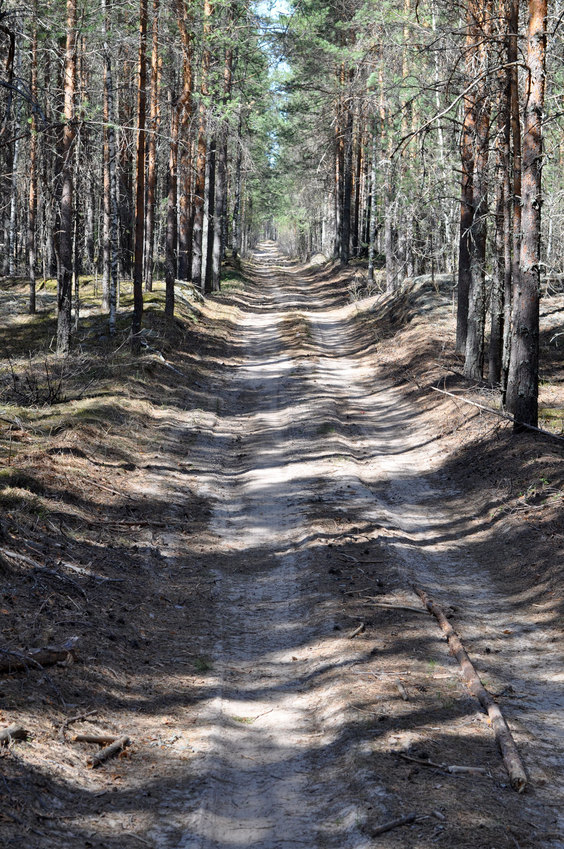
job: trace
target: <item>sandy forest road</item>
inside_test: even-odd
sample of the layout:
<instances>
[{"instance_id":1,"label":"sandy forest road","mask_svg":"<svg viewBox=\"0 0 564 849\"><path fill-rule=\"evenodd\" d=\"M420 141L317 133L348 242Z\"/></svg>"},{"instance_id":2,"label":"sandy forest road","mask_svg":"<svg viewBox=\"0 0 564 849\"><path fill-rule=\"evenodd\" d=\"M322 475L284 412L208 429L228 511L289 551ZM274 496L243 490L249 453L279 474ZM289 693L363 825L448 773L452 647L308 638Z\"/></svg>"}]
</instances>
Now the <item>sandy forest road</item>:
<instances>
[{"instance_id":1,"label":"sandy forest road","mask_svg":"<svg viewBox=\"0 0 564 849\"><path fill-rule=\"evenodd\" d=\"M424 477L436 460L434 447L397 389L379 385L359 327L320 286L310 287L297 270L285 268L274 247L266 244L256 256L250 292L240 301L241 317L233 331L233 358L218 389L218 409L213 429L204 432L190 451L196 473L191 483L214 505L208 559L215 588L206 647L210 668L200 687L189 774L166 795L147 835L154 846L211 849L297 846L358 849L376 844L369 835L375 826L413 811L428 818L377 839L381 846L563 847L557 808L562 801L561 670L550 650L539 681L539 658L552 634L541 626L523 624L513 642L499 638L499 630L515 630L510 599L503 598L468 555L457 528L461 521L440 512L441 495ZM414 580L460 608L456 621L493 692L507 694L500 701L515 730L535 787L522 799L510 791L491 733L475 703L467 694L434 621L423 614L373 607L370 600L417 605L409 587ZM487 767L490 776L451 776L401 760L397 752L434 761ZM366 629L352 640L348 636L362 623Z\"/></svg>"}]
</instances>

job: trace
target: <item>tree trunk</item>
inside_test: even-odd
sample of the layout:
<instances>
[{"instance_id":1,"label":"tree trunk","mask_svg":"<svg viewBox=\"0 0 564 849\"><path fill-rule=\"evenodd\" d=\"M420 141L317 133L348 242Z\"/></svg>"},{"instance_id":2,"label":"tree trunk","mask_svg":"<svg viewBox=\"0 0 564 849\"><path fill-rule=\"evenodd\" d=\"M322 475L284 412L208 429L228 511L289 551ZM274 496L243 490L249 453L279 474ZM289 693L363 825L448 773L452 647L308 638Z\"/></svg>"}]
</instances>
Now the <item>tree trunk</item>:
<instances>
[{"instance_id":1,"label":"tree trunk","mask_svg":"<svg viewBox=\"0 0 564 849\"><path fill-rule=\"evenodd\" d=\"M504 299L507 286L507 274L511 280L511 235L510 196L510 80L508 69L504 69L499 76L498 119L498 130L496 143L495 190L496 199L495 206L495 250L490 308L491 326L490 338L488 380L492 387L501 384L502 368L504 311ZM502 43L507 43L506 33L502 33ZM507 20L506 16L502 16L502 24ZM506 52L503 60L507 60Z\"/></svg>"},{"instance_id":2,"label":"tree trunk","mask_svg":"<svg viewBox=\"0 0 564 849\"><path fill-rule=\"evenodd\" d=\"M227 163L228 125L224 117L220 128L217 158L215 210L213 238L213 248L211 257L212 275L211 287L213 291L220 291L221 267L226 240L224 234L226 229L227 193ZM231 97L232 79L233 50L231 45L228 45L225 52L223 89L223 105L225 110Z\"/></svg>"},{"instance_id":3,"label":"tree trunk","mask_svg":"<svg viewBox=\"0 0 564 849\"><path fill-rule=\"evenodd\" d=\"M353 115L351 110L347 108L344 141L344 162L343 185L342 227L341 246L341 261L346 264L350 258L351 219L352 184L353 176L352 172L353 162Z\"/></svg>"},{"instance_id":4,"label":"tree trunk","mask_svg":"<svg viewBox=\"0 0 564 849\"><path fill-rule=\"evenodd\" d=\"M234 198L233 215L232 238L232 249L233 257L237 258L239 252L241 247L240 239L241 235L241 194L242 172L242 111L240 111L239 117L237 139L237 153L234 183Z\"/></svg>"},{"instance_id":5,"label":"tree trunk","mask_svg":"<svg viewBox=\"0 0 564 849\"><path fill-rule=\"evenodd\" d=\"M540 234L542 191L542 117L544 105L545 85L547 0L528 0L529 16L526 59L528 75L525 98L522 176L522 234L519 280L515 280L511 353L507 392L507 407L516 419L516 430L520 429L521 423L536 426L538 422L539 295L540 285Z\"/></svg>"},{"instance_id":6,"label":"tree trunk","mask_svg":"<svg viewBox=\"0 0 564 849\"><path fill-rule=\"evenodd\" d=\"M191 274L192 264L192 213L191 209L192 191L192 136L191 129L193 82L193 38L191 30L191 20L188 14L185 0L177 0L176 7L177 21L181 37L183 52L182 92L179 106L180 110L179 121L179 156L177 180L180 184L179 211L178 255L178 277L182 280L188 280Z\"/></svg>"},{"instance_id":7,"label":"tree trunk","mask_svg":"<svg viewBox=\"0 0 564 849\"><path fill-rule=\"evenodd\" d=\"M111 84L111 59L107 41L108 21L107 0L102 0L103 14L104 58L103 85L103 119L104 123L103 144L102 180L103 184L103 210L102 233L102 309L108 312L110 303L111 253L111 197L110 174L110 156L109 141L110 123L109 104L110 96L109 91Z\"/></svg>"},{"instance_id":8,"label":"tree trunk","mask_svg":"<svg viewBox=\"0 0 564 849\"><path fill-rule=\"evenodd\" d=\"M490 78L483 75L481 80L476 86L475 150L473 188L473 218L469 241L470 257L470 287L468 301L468 317L464 373L467 378L480 380L483 375L485 315L486 304L485 277L488 201L488 170L491 102L489 96ZM471 12L476 29L477 53L478 65L475 69L478 74L485 75L488 62L488 40L491 33L491 2L479 6L474 1L471 5Z\"/></svg>"},{"instance_id":9,"label":"tree trunk","mask_svg":"<svg viewBox=\"0 0 564 849\"><path fill-rule=\"evenodd\" d=\"M208 86L208 78L210 62L209 42L212 8L210 0L204 0L204 15L203 48L201 68L201 94L198 112L198 136L196 174L193 203L194 210L192 270L192 281L197 288L201 288L203 259L202 252L203 245L204 201L207 150L206 139L207 122L206 117L206 99L209 93Z\"/></svg>"},{"instance_id":10,"label":"tree trunk","mask_svg":"<svg viewBox=\"0 0 564 849\"><path fill-rule=\"evenodd\" d=\"M10 194L9 233L8 251L9 259L9 276L15 276L17 269L17 242L18 184L18 172L20 148L21 141L20 136L21 102L21 98L17 96L14 108L14 119L12 130L14 137ZM21 79L21 48L16 34L16 44L15 63L17 80ZM19 22L16 18L15 30L20 30Z\"/></svg>"},{"instance_id":11,"label":"tree trunk","mask_svg":"<svg viewBox=\"0 0 564 849\"><path fill-rule=\"evenodd\" d=\"M29 164L30 179L29 188L27 241L29 280L29 289L28 312L34 315L36 311L36 230L37 208L37 123L36 110L32 107ZM31 46L30 54L31 76L30 92L33 103L37 102L37 48L38 44L37 25L37 0L33 0Z\"/></svg>"},{"instance_id":12,"label":"tree trunk","mask_svg":"<svg viewBox=\"0 0 564 849\"><path fill-rule=\"evenodd\" d=\"M8 54L4 66L4 77L7 85L6 104L2 114L0 114L0 141L5 152L4 174L0 174L0 214L2 218L4 251L2 259L2 274L9 275L9 251L5 249L9 244L9 238L10 220L9 216L10 204L9 199L11 192L11 175L13 171L13 159L14 147L11 138L13 134L11 124L13 96L12 90L14 73L15 35L13 31L6 27L4 31L9 40Z\"/></svg>"},{"instance_id":13,"label":"tree trunk","mask_svg":"<svg viewBox=\"0 0 564 849\"><path fill-rule=\"evenodd\" d=\"M351 238L353 255L358 256L360 252L360 214L362 190L363 140L362 126L359 121L359 125L356 142L356 163L354 187L354 214Z\"/></svg>"},{"instance_id":14,"label":"tree trunk","mask_svg":"<svg viewBox=\"0 0 564 849\"><path fill-rule=\"evenodd\" d=\"M160 63L159 50L159 12L160 0L153 0L153 17L152 40L150 98L150 119L147 152L148 165L147 172L146 244L145 271L145 291L152 291L153 273L155 206L157 175L157 138L160 117L159 102Z\"/></svg>"},{"instance_id":15,"label":"tree trunk","mask_svg":"<svg viewBox=\"0 0 564 849\"><path fill-rule=\"evenodd\" d=\"M179 114L183 106L181 100L178 104L174 104L174 95L171 99L171 117L169 163L169 177L166 226L165 281L166 290L165 303L165 316L169 327L171 327L174 316L175 294L174 289L176 272L177 220L178 153L179 121Z\"/></svg>"},{"instance_id":16,"label":"tree trunk","mask_svg":"<svg viewBox=\"0 0 564 849\"><path fill-rule=\"evenodd\" d=\"M456 349L458 353L465 353L466 343L468 316L468 300L471 280L470 261L470 235L473 219L473 190L475 119L475 96L473 92L466 95L463 102L464 116L461 137L460 153L461 157L461 197L457 299L457 322ZM467 41L467 50L470 49L468 36Z\"/></svg>"},{"instance_id":17,"label":"tree trunk","mask_svg":"<svg viewBox=\"0 0 564 849\"><path fill-rule=\"evenodd\" d=\"M510 8L508 58L510 78L510 90L511 130L513 185L510 212L512 217L511 256L510 276L506 281L504 312L504 335L502 381L502 399L506 401L508 375L511 349L513 290L517 283L520 271L519 267L521 244L521 170L522 166L520 105L517 62L518 58L519 16L520 0L509 0Z\"/></svg>"},{"instance_id":18,"label":"tree trunk","mask_svg":"<svg viewBox=\"0 0 564 849\"><path fill-rule=\"evenodd\" d=\"M75 135L74 118L75 110L76 71L77 0L67 0L66 9L66 40L64 70L64 116L65 122L63 132L61 179L62 184L60 206L60 229L58 243L58 303L57 350L59 354L65 355L70 351L71 334L72 273L73 267L73 175L72 154Z\"/></svg>"},{"instance_id":19,"label":"tree trunk","mask_svg":"<svg viewBox=\"0 0 564 849\"><path fill-rule=\"evenodd\" d=\"M134 352L139 351L139 342L138 335L141 329L141 325L143 309L143 270L144 248L145 214L145 150L146 132L145 128L146 114L146 53L147 31L147 0L140 0L138 79L137 120L136 188L135 223L134 267L133 276L133 292L134 302L132 326L132 348Z\"/></svg>"},{"instance_id":20,"label":"tree trunk","mask_svg":"<svg viewBox=\"0 0 564 849\"><path fill-rule=\"evenodd\" d=\"M107 39L108 33L108 0L102 0L103 17L104 55L104 120L105 124L104 145L104 219L103 272L105 284L104 307L109 313L109 333L114 336L116 329L118 270L118 240L119 214L117 192L116 157L116 143L114 121L114 94L111 55Z\"/></svg>"},{"instance_id":21,"label":"tree trunk","mask_svg":"<svg viewBox=\"0 0 564 849\"><path fill-rule=\"evenodd\" d=\"M377 162L377 135L375 129L372 138L371 161L370 186L370 209L368 235L368 280L373 283L374 277L374 262L376 231L376 184Z\"/></svg>"},{"instance_id":22,"label":"tree trunk","mask_svg":"<svg viewBox=\"0 0 564 849\"><path fill-rule=\"evenodd\" d=\"M213 136L209 141L208 174L206 187L207 195L207 226L206 257L204 291L209 294L213 291L212 280L213 282L213 262L216 208L216 199L215 195L216 181L216 151L217 149L216 140Z\"/></svg>"}]
</instances>

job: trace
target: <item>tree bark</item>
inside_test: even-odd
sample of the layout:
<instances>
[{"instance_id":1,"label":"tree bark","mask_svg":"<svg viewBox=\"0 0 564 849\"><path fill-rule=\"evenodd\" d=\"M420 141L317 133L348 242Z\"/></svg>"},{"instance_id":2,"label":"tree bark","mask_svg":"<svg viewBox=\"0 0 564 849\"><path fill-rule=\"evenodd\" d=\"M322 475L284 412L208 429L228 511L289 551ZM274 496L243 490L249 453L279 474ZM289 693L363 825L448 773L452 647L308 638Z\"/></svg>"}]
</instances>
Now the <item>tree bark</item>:
<instances>
[{"instance_id":1,"label":"tree bark","mask_svg":"<svg viewBox=\"0 0 564 849\"><path fill-rule=\"evenodd\" d=\"M464 97L463 104L464 115L462 128L460 149L461 163L461 194L457 300L457 322L456 349L458 353L465 353L466 343L468 316L468 300L471 280L470 259L470 235L473 219L473 186L474 164L475 110L475 95L472 91ZM470 54L472 43L470 16L470 9L468 13L469 18L466 44L467 56L467 62L471 73Z\"/></svg>"},{"instance_id":2,"label":"tree bark","mask_svg":"<svg viewBox=\"0 0 564 849\"><path fill-rule=\"evenodd\" d=\"M10 276L15 276L17 269L18 201L18 171L21 141L20 137L21 103L21 98L17 97L14 108L14 119L12 129L14 137L11 177L9 213L9 237L8 246L9 266L8 270ZM17 79L21 79L21 67L22 53L17 33L16 35L15 62ZM16 20L15 29L20 30L19 24Z\"/></svg>"},{"instance_id":3,"label":"tree bark","mask_svg":"<svg viewBox=\"0 0 564 849\"><path fill-rule=\"evenodd\" d=\"M371 283L374 279L374 263L376 232L376 184L377 162L377 135L375 129L372 136L371 159L370 184L370 209L368 235L368 279Z\"/></svg>"},{"instance_id":4,"label":"tree bark","mask_svg":"<svg viewBox=\"0 0 564 849\"><path fill-rule=\"evenodd\" d=\"M145 271L145 291L152 291L155 217L155 205L157 177L157 137L160 119L159 100L160 67L161 63L159 53L159 26L160 0L153 0L152 43L151 66L150 101L150 113L149 134L147 148L148 167L147 172L146 242Z\"/></svg>"},{"instance_id":5,"label":"tree bark","mask_svg":"<svg viewBox=\"0 0 564 849\"><path fill-rule=\"evenodd\" d=\"M488 54L488 41L491 34L491 0L484 5L473 1L470 6L475 32L478 64L476 70L483 77L476 86L475 119L475 144L473 190L473 218L470 234L469 246L470 252L470 287L468 299L468 314L464 372L466 378L481 380L483 374L485 315L486 304L485 277L488 204L488 170L491 102L489 94L490 80L486 73L489 59Z\"/></svg>"},{"instance_id":6,"label":"tree bark","mask_svg":"<svg viewBox=\"0 0 564 849\"><path fill-rule=\"evenodd\" d=\"M28 218L27 241L29 282L29 289L28 312L33 315L36 311L36 235L37 205L37 187L38 183L37 176L37 124L36 109L32 105L29 165L30 177L28 207ZM37 49L38 43L37 24L37 0L33 0L32 15L32 27L30 56L31 74L30 91L33 104L37 102Z\"/></svg>"},{"instance_id":7,"label":"tree bark","mask_svg":"<svg viewBox=\"0 0 564 849\"><path fill-rule=\"evenodd\" d=\"M491 326L489 352L488 380L491 386L497 386L501 383L502 371L505 293L511 280L511 228L512 230L510 187L510 136L511 132L510 101L510 78L509 69L505 68L499 75L498 118L498 129L496 142L495 217L495 250L490 308ZM502 6L500 41L504 47L502 59L507 64L507 37L508 17L505 13L507 4L504 0Z\"/></svg>"},{"instance_id":8,"label":"tree bark","mask_svg":"<svg viewBox=\"0 0 564 849\"><path fill-rule=\"evenodd\" d=\"M203 47L201 69L200 101L198 109L198 133L196 175L193 203L194 212L193 235L192 278L194 285L199 288L202 286L202 274L203 258L202 254L203 240L204 208L204 200L207 148L206 137L207 126L206 113L206 100L209 94L208 83L208 78L210 63L209 40L211 25L212 6L210 0L204 0L204 14Z\"/></svg>"},{"instance_id":9,"label":"tree bark","mask_svg":"<svg viewBox=\"0 0 564 849\"><path fill-rule=\"evenodd\" d=\"M513 289L517 282L519 275L521 240L521 172L522 167L521 134L521 126L517 62L518 54L519 13L520 5L519 0L509 0L510 9L508 57L510 80L510 90L511 130L513 183L510 213L512 217L511 256L511 276L506 281L504 312L504 333L502 383L502 399L506 402L508 376L511 347L511 331L513 296Z\"/></svg>"},{"instance_id":10,"label":"tree bark","mask_svg":"<svg viewBox=\"0 0 564 849\"><path fill-rule=\"evenodd\" d=\"M213 248L211 256L211 264L212 272L211 287L212 291L219 291L221 279L221 264L223 259L226 240L224 234L226 230L227 194L227 165L228 125L223 115L218 138L217 166L216 171L215 211L213 237ZM232 44L228 44L225 53L223 81L223 105L225 110L231 97L232 79L233 51Z\"/></svg>"},{"instance_id":11,"label":"tree bark","mask_svg":"<svg viewBox=\"0 0 564 849\"><path fill-rule=\"evenodd\" d=\"M147 0L140 0L138 68L137 119L136 191L135 224L134 268L133 275L133 295L134 301L132 327L132 348L135 353L139 350L139 342L138 335L140 331L143 311L143 270L145 219L145 175L146 107L146 54L147 32Z\"/></svg>"},{"instance_id":12,"label":"tree bark","mask_svg":"<svg viewBox=\"0 0 564 849\"><path fill-rule=\"evenodd\" d=\"M171 328L174 316L175 296L174 290L176 271L177 221L178 156L179 114L183 107L181 102L175 104L173 95L171 101L171 117L169 163L169 178L166 227L165 282L166 289L165 302L165 315L168 327Z\"/></svg>"},{"instance_id":13,"label":"tree bark","mask_svg":"<svg viewBox=\"0 0 564 849\"><path fill-rule=\"evenodd\" d=\"M238 130L237 135L237 152L234 182L234 198L233 213L232 236L232 253L234 258L237 258L241 248L241 194L242 172L242 109L239 114Z\"/></svg>"},{"instance_id":14,"label":"tree bark","mask_svg":"<svg viewBox=\"0 0 564 849\"><path fill-rule=\"evenodd\" d=\"M62 184L60 206L60 229L58 243L58 256L59 262L58 285L57 353L64 355L69 353L71 342L71 319L73 252L73 174L72 153L76 130L74 125L76 78L77 0L67 0L66 11L66 40L64 70L64 118L65 122L63 132L61 180Z\"/></svg>"},{"instance_id":15,"label":"tree bark","mask_svg":"<svg viewBox=\"0 0 564 849\"><path fill-rule=\"evenodd\" d=\"M545 90L547 0L529 0L529 14L526 61L528 76L525 97L522 176L522 235L519 278L514 285L512 340L507 392L507 408L516 420L515 430L521 429L519 423L538 426L539 299L540 283L540 236L542 189L542 159L543 153L542 120Z\"/></svg>"},{"instance_id":16,"label":"tree bark","mask_svg":"<svg viewBox=\"0 0 564 849\"><path fill-rule=\"evenodd\" d=\"M342 222L341 251L340 257L342 262L346 264L350 258L351 224L351 209L353 176L352 172L353 166L353 115L351 109L347 107L344 132L343 193Z\"/></svg>"},{"instance_id":17,"label":"tree bark","mask_svg":"<svg viewBox=\"0 0 564 849\"><path fill-rule=\"evenodd\" d=\"M178 279L188 280L191 274L192 264L192 213L191 209L192 191L192 133L191 128L193 84L193 45L192 20L188 13L185 0L176 0L176 14L181 38L183 53L182 91L180 103L179 147L178 174L177 179L180 186L178 248Z\"/></svg>"},{"instance_id":18,"label":"tree bark","mask_svg":"<svg viewBox=\"0 0 564 849\"><path fill-rule=\"evenodd\" d=\"M211 137L209 144L208 167L208 175L206 183L207 199L207 232L205 273L204 290L206 294L212 293L214 240L215 231L216 201L215 193L216 185L216 158L217 146L215 137Z\"/></svg>"},{"instance_id":19,"label":"tree bark","mask_svg":"<svg viewBox=\"0 0 564 849\"><path fill-rule=\"evenodd\" d=\"M109 313L109 334L114 336L116 329L118 274L118 238L119 214L117 192L116 157L116 143L114 121L114 93L111 55L107 39L108 35L109 0L102 0L103 17L104 55L104 121L105 125L104 142L104 220L103 269L104 290L104 307Z\"/></svg>"}]
</instances>

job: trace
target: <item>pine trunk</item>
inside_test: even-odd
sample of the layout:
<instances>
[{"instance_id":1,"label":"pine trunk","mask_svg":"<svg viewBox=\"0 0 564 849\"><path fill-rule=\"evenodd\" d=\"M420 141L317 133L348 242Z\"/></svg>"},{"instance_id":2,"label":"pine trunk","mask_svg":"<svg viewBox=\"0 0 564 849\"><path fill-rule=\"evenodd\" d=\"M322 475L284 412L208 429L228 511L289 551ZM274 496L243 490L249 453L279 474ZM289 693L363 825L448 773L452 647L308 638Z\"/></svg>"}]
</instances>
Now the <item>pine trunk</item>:
<instances>
[{"instance_id":1,"label":"pine trunk","mask_svg":"<svg viewBox=\"0 0 564 849\"><path fill-rule=\"evenodd\" d=\"M372 138L371 162L370 181L370 207L368 237L368 278L371 283L374 279L374 263L376 232L376 184L377 162L377 139L376 132L374 132Z\"/></svg>"},{"instance_id":2,"label":"pine trunk","mask_svg":"<svg viewBox=\"0 0 564 849\"><path fill-rule=\"evenodd\" d=\"M510 92L511 128L513 185L510 212L512 220L511 244L509 248L511 255L511 269L505 296L503 363L502 376L502 398L506 402L508 375L511 351L513 291L518 281L520 270L521 230L521 172L522 166L520 105L518 71L517 63L518 57L518 37L520 0L508 0L510 7L508 58L510 78Z\"/></svg>"},{"instance_id":3,"label":"pine trunk","mask_svg":"<svg viewBox=\"0 0 564 849\"><path fill-rule=\"evenodd\" d=\"M467 378L481 380L483 375L486 298L485 283L488 204L488 171L490 128L490 112L491 106L489 94L490 80L486 75L488 63L487 40L491 32L491 1L483 6L473 2L471 12L476 29L476 58L478 63L476 69L481 78L476 88L475 148L472 205L473 203L473 218L469 241L470 261L470 288L468 298L468 315L464 373Z\"/></svg>"},{"instance_id":4,"label":"pine trunk","mask_svg":"<svg viewBox=\"0 0 564 849\"><path fill-rule=\"evenodd\" d=\"M180 195L177 201L179 209L178 254L178 279L189 280L192 268L192 211L191 207L192 193L192 137L191 130L193 83L193 38L191 30L191 20L188 14L185 0L177 0L176 7L177 21L181 37L183 52L182 91L179 106L179 127L177 175L177 189L180 184Z\"/></svg>"},{"instance_id":5,"label":"pine trunk","mask_svg":"<svg viewBox=\"0 0 564 849\"><path fill-rule=\"evenodd\" d=\"M206 183L207 199L207 229L206 252L204 291L208 294L213 291L212 280L213 282L213 260L216 210L216 153L217 149L216 140L213 136L209 143L208 170Z\"/></svg>"},{"instance_id":6,"label":"pine trunk","mask_svg":"<svg viewBox=\"0 0 564 849\"><path fill-rule=\"evenodd\" d=\"M147 158L148 162L147 175L146 241L145 272L145 291L152 291L153 277L153 266L156 188L157 182L157 138L160 117L159 106L160 61L159 54L159 12L160 0L153 0L153 14L150 94L150 113L149 134L147 148Z\"/></svg>"},{"instance_id":7,"label":"pine trunk","mask_svg":"<svg viewBox=\"0 0 564 849\"><path fill-rule=\"evenodd\" d=\"M239 118L237 138L237 155L234 182L234 199L233 212L232 235L232 253L234 258L237 258L241 248L241 195L242 173L242 112L240 112Z\"/></svg>"},{"instance_id":8,"label":"pine trunk","mask_svg":"<svg viewBox=\"0 0 564 849\"><path fill-rule=\"evenodd\" d=\"M468 319L468 300L471 280L470 261L470 235L473 219L473 187L474 159L473 150L475 131L475 100L473 94L468 94L463 101L464 116L462 129L460 150L461 158L461 192L460 225L458 264L456 350L460 353L465 353Z\"/></svg>"},{"instance_id":9,"label":"pine trunk","mask_svg":"<svg viewBox=\"0 0 564 849\"><path fill-rule=\"evenodd\" d=\"M64 70L64 123L62 149L60 218L60 226L58 244L58 301L57 350L59 354L65 355L70 351L71 338L72 279L73 271L73 169L72 156L75 133L74 119L75 113L76 67L77 5L76 0L67 0L66 11L66 40Z\"/></svg>"},{"instance_id":10,"label":"pine trunk","mask_svg":"<svg viewBox=\"0 0 564 849\"><path fill-rule=\"evenodd\" d=\"M139 351L139 342L138 335L140 331L143 311L143 270L145 219L145 159L146 125L146 75L147 11L147 0L140 0L138 71L137 116L136 186L135 224L134 266L133 275L133 297L134 301L132 327L132 347L134 352Z\"/></svg>"},{"instance_id":11,"label":"pine trunk","mask_svg":"<svg viewBox=\"0 0 564 849\"><path fill-rule=\"evenodd\" d=\"M197 288L202 288L203 248L204 205L207 146L206 134L207 130L206 109L206 100L209 94L208 85L208 78L210 62L209 42L210 28L210 21L212 10L210 0L204 0L204 42L202 54L200 100L198 111L198 133L196 175L193 203L194 212L193 227L192 281Z\"/></svg>"},{"instance_id":12,"label":"pine trunk","mask_svg":"<svg viewBox=\"0 0 564 849\"><path fill-rule=\"evenodd\" d=\"M177 230L177 205L179 114L183 107L181 101L177 106L172 97L169 161L169 177L166 226L165 279L166 292L165 301L165 316L170 328L174 317L176 264Z\"/></svg>"},{"instance_id":13,"label":"pine trunk","mask_svg":"<svg viewBox=\"0 0 564 849\"><path fill-rule=\"evenodd\" d=\"M538 426L539 301L540 281L540 236L542 189L542 159L543 151L542 128L545 88L547 0L528 0L529 16L526 59L528 74L525 98L522 175L522 234L519 277L514 286L514 297L511 354L507 392L507 408L515 416L517 430L524 424Z\"/></svg>"},{"instance_id":14,"label":"pine trunk","mask_svg":"<svg viewBox=\"0 0 564 849\"><path fill-rule=\"evenodd\" d=\"M37 201L37 153L38 149L37 140L37 119L35 109L33 109L31 119L31 130L29 162L30 181L29 188L27 241L29 284L28 312L33 315L36 311L36 239ZM32 17L32 28L30 58L31 74L30 94L33 102L37 102L37 48L38 44L37 27L37 0L33 0Z\"/></svg>"}]
</instances>

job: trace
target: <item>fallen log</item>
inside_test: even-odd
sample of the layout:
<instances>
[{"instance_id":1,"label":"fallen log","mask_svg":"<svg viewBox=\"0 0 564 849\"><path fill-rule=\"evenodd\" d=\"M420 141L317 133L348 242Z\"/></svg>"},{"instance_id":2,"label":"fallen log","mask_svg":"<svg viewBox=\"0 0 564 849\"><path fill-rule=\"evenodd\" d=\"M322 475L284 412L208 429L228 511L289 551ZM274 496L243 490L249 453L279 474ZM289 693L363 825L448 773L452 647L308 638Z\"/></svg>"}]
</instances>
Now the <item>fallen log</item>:
<instances>
[{"instance_id":1,"label":"fallen log","mask_svg":"<svg viewBox=\"0 0 564 849\"><path fill-rule=\"evenodd\" d=\"M527 777L525 769L510 730L500 709L482 683L460 639L450 623L441 607L428 597L424 591L414 586L415 591L428 609L436 618L441 628L446 635L450 650L461 666L464 681L470 691L478 700L488 715L509 776L511 785L517 792L522 793L527 785Z\"/></svg>"},{"instance_id":2,"label":"fallen log","mask_svg":"<svg viewBox=\"0 0 564 849\"><path fill-rule=\"evenodd\" d=\"M0 730L0 745L8 745L13 740L19 740L26 739L29 733L24 727L14 724Z\"/></svg>"},{"instance_id":3,"label":"fallen log","mask_svg":"<svg viewBox=\"0 0 564 849\"><path fill-rule=\"evenodd\" d=\"M125 735L116 739L109 745L99 751L98 753L87 760L87 765L92 768L94 768L111 758L117 755L125 748L130 745L130 738Z\"/></svg>"},{"instance_id":4,"label":"fallen log","mask_svg":"<svg viewBox=\"0 0 564 849\"><path fill-rule=\"evenodd\" d=\"M78 659L74 648L77 638L73 638L59 647L49 646L42 648L30 650L28 653L23 653L7 651L2 653L6 656L0 660L0 673L9 673L27 670L30 668L41 668L54 665L58 663Z\"/></svg>"}]
</instances>

